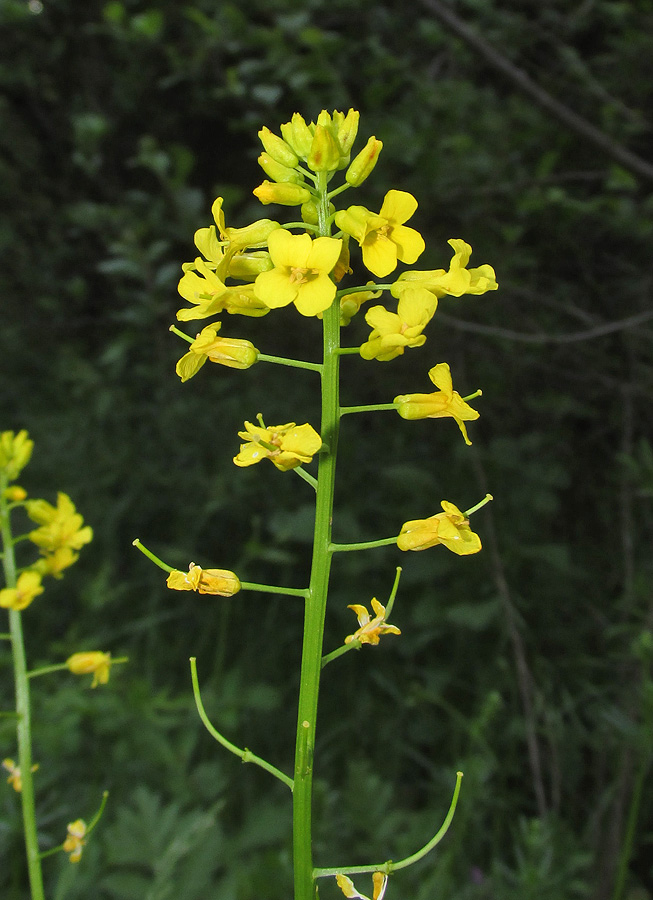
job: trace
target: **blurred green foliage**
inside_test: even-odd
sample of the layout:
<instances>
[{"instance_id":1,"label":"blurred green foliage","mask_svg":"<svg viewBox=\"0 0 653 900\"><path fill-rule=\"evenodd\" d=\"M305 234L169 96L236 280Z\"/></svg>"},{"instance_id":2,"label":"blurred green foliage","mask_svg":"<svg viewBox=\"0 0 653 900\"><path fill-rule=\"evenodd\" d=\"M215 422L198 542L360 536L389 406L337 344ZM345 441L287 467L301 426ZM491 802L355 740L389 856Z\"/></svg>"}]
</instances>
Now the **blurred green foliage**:
<instances>
[{"instance_id":1,"label":"blurred green foliage","mask_svg":"<svg viewBox=\"0 0 653 900\"><path fill-rule=\"evenodd\" d=\"M77 565L25 614L33 665L93 647L131 656L105 689L91 692L62 674L35 682L37 784L44 849L61 842L68 820L91 816L105 787L111 791L107 812L76 868L59 858L45 862L53 898L285 900L290 882L289 802L284 789L215 748L193 711L187 659L196 654L207 712L226 734L285 768L291 767L301 624L299 601L246 595L225 601L168 594L159 573L130 547L137 536L175 566L195 562L235 569L245 579L303 586L309 561L307 493L297 478L230 467L241 422L262 410L268 420L318 420L316 381L260 365L244 373L206 369L183 387L173 372L180 342L170 334L181 262L193 257L192 232L210 221L210 202L224 195L228 221L239 226L261 214L249 191L260 181L256 132L263 123L274 130L295 111L314 118L321 108L361 109L361 132L384 140L382 160L357 200L373 209L389 186L413 191L421 204L413 222L428 240L422 268L447 266L449 237L463 237L474 246L473 264L494 264L501 288L497 294L441 302L425 347L389 364L343 360L343 403L381 402L424 384L427 368L446 359L461 393L484 389L468 449L451 422L398 422L389 414L344 419L334 539L367 539L394 533L405 519L434 514L443 495L465 508L490 489L496 499L477 519L486 549L465 561L437 551L406 557L388 548L336 559L326 650L354 628L349 603L387 597L397 563L405 567L394 617L403 637L343 658L326 670L321 701L316 800L318 866L400 858L424 843L444 816L457 768L466 773L454 827L434 858L394 877L389 892L421 898L567 900L650 895L650 663L653 454L650 444L652 187L552 119L421 5L365 0L286 0L74 3L69 0L2 0L0 82L1 428L28 428L37 448L23 483L33 497L67 491L97 534ZM481 36L560 101L643 158L650 148L652 0L533 3L463 0L452 7ZM319 325L283 309L263 319L225 322L225 334L249 338L264 352L312 357ZM7 900L25 898L18 804L9 788L0 794L0 891ZM354 346L366 337L365 322L354 320L344 338ZM10 756L12 728L0 719L0 748ZM2 692L9 704L10 678L4 654ZM638 812L630 846L627 821Z\"/></svg>"}]
</instances>

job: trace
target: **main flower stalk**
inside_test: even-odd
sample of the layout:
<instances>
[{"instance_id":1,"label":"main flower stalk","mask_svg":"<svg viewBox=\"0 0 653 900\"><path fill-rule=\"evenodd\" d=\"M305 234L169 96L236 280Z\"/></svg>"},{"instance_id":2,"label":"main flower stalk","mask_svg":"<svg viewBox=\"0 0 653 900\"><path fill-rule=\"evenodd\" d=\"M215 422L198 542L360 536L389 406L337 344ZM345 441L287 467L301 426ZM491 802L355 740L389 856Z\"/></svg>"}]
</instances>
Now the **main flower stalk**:
<instances>
[{"instance_id":1,"label":"main flower stalk","mask_svg":"<svg viewBox=\"0 0 653 900\"><path fill-rule=\"evenodd\" d=\"M330 547L339 424L339 371L340 311L336 300L323 314L323 354L321 414L321 437L329 449L320 455L319 461L312 563L308 595L306 599L298 713L293 800L293 827L295 900L313 900L318 893L313 877L311 816L313 761L325 615L332 553ZM321 172L319 181L320 201L318 208L319 236L329 236L331 231L328 219L328 204L325 175Z\"/></svg>"},{"instance_id":2,"label":"main flower stalk","mask_svg":"<svg viewBox=\"0 0 653 900\"><path fill-rule=\"evenodd\" d=\"M22 789L20 793L28 870L31 893L31 900L44 900L44 891L35 815L35 801L32 771L32 753L30 691L22 629L21 610L9 609L9 618L14 674L17 723L18 763L21 773ZM4 575L7 587L12 588L17 584L14 548L8 505L4 495L8 480L4 474L0 474L0 528L2 535Z\"/></svg>"}]
</instances>

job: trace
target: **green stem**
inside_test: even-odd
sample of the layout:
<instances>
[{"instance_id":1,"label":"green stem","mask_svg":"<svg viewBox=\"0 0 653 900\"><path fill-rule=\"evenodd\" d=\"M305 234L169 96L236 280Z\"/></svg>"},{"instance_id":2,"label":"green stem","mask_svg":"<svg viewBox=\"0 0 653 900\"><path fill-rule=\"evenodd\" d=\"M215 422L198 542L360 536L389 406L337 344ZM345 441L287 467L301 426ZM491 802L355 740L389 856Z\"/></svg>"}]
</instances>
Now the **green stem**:
<instances>
[{"instance_id":1,"label":"green stem","mask_svg":"<svg viewBox=\"0 0 653 900\"><path fill-rule=\"evenodd\" d=\"M267 761L254 754L246 748L242 749L233 744L217 731L208 718L201 699L195 657L191 657L190 661L193 692L198 712L203 723L211 735L226 749L241 759L243 763L250 762L259 766L276 777L293 790L293 780Z\"/></svg>"},{"instance_id":2,"label":"green stem","mask_svg":"<svg viewBox=\"0 0 653 900\"><path fill-rule=\"evenodd\" d=\"M356 639L349 643L342 645L335 650L323 656L321 663L321 667L324 668L327 664L351 650L360 650L362 646L360 640Z\"/></svg>"},{"instance_id":3,"label":"green stem","mask_svg":"<svg viewBox=\"0 0 653 900\"><path fill-rule=\"evenodd\" d=\"M339 423L339 363L340 313L339 304L335 301L323 314L323 366L322 373L321 434L323 442L328 444L328 451L320 454L319 461L313 548L309 593L306 598L298 712L294 778L293 807L294 900L314 900L317 892L313 877L312 848L312 780L318 698L322 658L322 648L328 586L332 555L331 532ZM318 218L320 236L330 236L326 173L319 173L318 187L319 191Z\"/></svg>"},{"instance_id":4,"label":"green stem","mask_svg":"<svg viewBox=\"0 0 653 900\"><path fill-rule=\"evenodd\" d=\"M356 406L344 407L340 407L340 415L341 417L348 414L363 412L376 411L397 410L397 405L394 403L387 403L385 404L377 404Z\"/></svg>"},{"instance_id":5,"label":"green stem","mask_svg":"<svg viewBox=\"0 0 653 900\"><path fill-rule=\"evenodd\" d=\"M339 544L331 543L330 548L331 552L343 552L363 550L394 544L397 542L397 536L388 538L365 542Z\"/></svg>"},{"instance_id":6,"label":"green stem","mask_svg":"<svg viewBox=\"0 0 653 900\"><path fill-rule=\"evenodd\" d=\"M260 361L277 364L295 368L300 368L312 371L321 372L323 365L309 362L259 353L256 361Z\"/></svg>"},{"instance_id":7,"label":"green stem","mask_svg":"<svg viewBox=\"0 0 653 900\"><path fill-rule=\"evenodd\" d=\"M302 466L298 466L293 469L294 472L305 481L316 491L317 489L317 479L304 470Z\"/></svg>"},{"instance_id":8,"label":"green stem","mask_svg":"<svg viewBox=\"0 0 653 900\"><path fill-rule=\"evenodd\" d=\"M442 825L433 838L419 850L410 856L396 862L388 861L378 864L349 867L325 868L314 869L314 878L333 876L339 874L348 874L373 873L378 871L389 874L394 871L408 867L419 861L433 849L443 838L447 832L453 819L458 801L463 773L457 771L456 783L449 809Z\"/></svg>"},{"instance_id":9,"label":"green stem","mask_svg":"<svg viewBox=\"0 0 653 900\"><path fill-rule=\"evenodd\" d=\"M263 584L246 582L241 581L241 589L246 590L250 590L259 592L301 597L306 598L308 594L308 590Z\"/></svg>"},{"instance_id":10,"label":"green stem","mask_svg":"<svg viewBox=\"0 0 653 900\"><path fill-rule=\"evenodd\" d=\"M148 558L155 563L158 567L167 572L170 573L176 570L165 563L141 543L138 538L131 543Z\"/></svg>"},{"instance_id":11,"label":"green stem","mask_svg":"<svg viewBox=\"0 0 653 900\"><path fill-rule=\"evenodd\" d=\"M32 755L30 693L22 628L21 611L9 609L9 619L14 669L17 727L18 757L22 780L21 802L31 900L45 900L36 824L34 786L32 774ZM3 562L6 587L16 587L16 566L9 513L3 494L7 486L7 479L3 472L0 476L0 527L4 549Z\"/></svg>"}]
</instances>

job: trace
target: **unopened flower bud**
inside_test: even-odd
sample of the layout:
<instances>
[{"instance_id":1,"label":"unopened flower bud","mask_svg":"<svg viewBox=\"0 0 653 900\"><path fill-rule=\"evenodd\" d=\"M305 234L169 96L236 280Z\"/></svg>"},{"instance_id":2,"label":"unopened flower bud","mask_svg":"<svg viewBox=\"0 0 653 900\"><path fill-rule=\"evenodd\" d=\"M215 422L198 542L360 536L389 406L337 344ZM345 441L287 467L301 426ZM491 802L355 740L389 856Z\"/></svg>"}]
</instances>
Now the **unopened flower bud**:
<instances>
[{"instance_id":1,"label":"unopened flower bud","mask_svg":"<svg viewBox=\"0 0 653 900\"><path fill-rule=\"evenodd\" d=\"M311 195L308 189L299 185L291 183L274 183L266 180L253 191L254 194L263 205L268 205L273 203L290 206L300 205L311 199Z\"/></svg>"},{"instance_id":2,"label":"unopened flower bud","mask_svg":"<svg viewBox=\"0 0 653 900\"><path fill-rule=\"evenodd\" d=\"M292 117L291 122L281 125L281 129L282 136L285 141L300 158L306 159L310 153L312 144L313 134L303 118L300 114L296 113Z\"/></svg>"},{"instance_id":3,"label":"unopened flower bud","mask_svg":"<svg viewBox=\"0 0 653 900\"><path fill-rule=\"evenodd\" d=\"M259 138L265 150L274 161L286 167L293 168L297 166L298 162L298 157L287 142L264 126L258 133Z\"/></svg>"},{"instance_id":4,"label":"unopened flower bud","mask_svg":"<svg viewBox=\"0 0 653 900\"><path fill-rule=\"evenodd\" d=\"M228 271L228 275L233 278L245 281L252 281L260 272L268 271L274 267L268 252L264 251L257 251L250 253L238 253L230 260Z\"/></svg>"},{"instance_id":5,"label":"unopened flower bud","mask_svg":"<svg viewBox=\"0 0 653 900\"><path fill-rule=\"evenodd\" d=\"M315 172L334 172L339 168L340 160L340 151L337 142L329 130L325 126L318 124L315 129L310 154L307 161L308 166Z\"/></svg>"},{"instance_id":6,"label":"unopened flower bud","mask_svg":"<svg viewBox=\"0 0 653 900\"><path fill-rule=\"evenodd\" d=\"M232 245L236 245L240 247L252 247L265 244L273 231L281 227L278 222L265 218L256 221L247 226L239 228L228 228L225 230L226 236Z\"/></svg>"},{"instance_id":7,"label":"unopened flower bud","mask_svg":"<svg viewBox=\"0 0 653 900\"><path fill-rule=\"evenodd\" d=\"M87 674L93 674L93 680L91 686L93 689L99 684L105 684L108 682L111 665L111 654L107 652L94 651L76 653L69 657L66 663L69 670L74 674L80 675Z\"/></svg>"},{"instance_id":8,"label":"unopened flower bud","mask_svg":"<svg viewBox=\"0 0 653 900\"><path fill-rule=\"evenodd\" d=\"M302 205L301 211L302 221L308 224L317 225L319 220L318 209L316 202L313 199ZM329 217L335 212L335 207L333 203L329 203Z\"/></svg>"},{"instance_id":9,"label":"unopened flower bud","mask_svg":"<svg viewBox=\"0 0 653 900\"><path fill-rule=\"evenodd\" d=\"M334 124L336 121L336 116L338 116L337 127L337 138L340 148L341 155L346 157L349 153L357 135L359 122L360 113L351 108L345 117L339 112L334 113Z\"/></svg>"},{"instance_id":10,"label":"unopened flower bud","mask_svg":"<svg viewBox=\"0 0 653 900\"><path fill-rule=\"evenodd\" d=\"M383 144L373 136L368 141L366 145L354 159L347 170L345 177L347 183L354 187L357 187L364 182L373 170L377 162Z\"/></svg>"},{"instance_id":11,"label":"unopened flower bud","mask_svg":"<svg viewBox=\"0 0 653 900\"><path fill-rule=\"evenodd\" d=\"M12 431L5 431L0 434L0 469L4 469L8 480L14 480L28 463L33 449L33 441L29 439L27 430L22 430L16 434Z\"/></svg>"},{"instance_id":12,"label":"unopened flower bud","mask_svg":"<svg viewBox=\"0 0 653 900\"><path fill-rule=\"evenodd\" d=\"M27 493L25 489L18 485L15 485L8 487L4 490L3 495L9 502L19 502L27 498Z\"/></svg>"},{"instance_id":13,"label":"unopened flower bud","mask_svg":"<svg viewBox=\"0 0 653 900\"><path fill-rule=\"evenodd\" d=\"M280 163L273 158L267 153L263 151L258 158L258 162L261 167L268 176L277 182L285 183L290 182L299 184L303 182L303 177L299 172Z\"/></svg>"}]
</instances>

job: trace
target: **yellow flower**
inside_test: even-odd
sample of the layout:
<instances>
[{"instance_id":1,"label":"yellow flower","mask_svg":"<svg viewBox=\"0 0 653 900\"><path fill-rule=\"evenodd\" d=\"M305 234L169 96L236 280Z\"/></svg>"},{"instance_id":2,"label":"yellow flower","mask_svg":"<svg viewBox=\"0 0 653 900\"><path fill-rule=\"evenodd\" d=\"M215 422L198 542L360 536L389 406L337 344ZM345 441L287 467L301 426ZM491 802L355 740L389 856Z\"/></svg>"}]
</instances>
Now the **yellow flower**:
<instances>
[{"instance_id":1,"label":"yellow flower","mask_svg":"<svg viewBox=\"0 0 653 900\"><path fill-rule=\"evenodd\" d=\"M171 589L176 590L197 591L201 594L210 594L229 597L237 593L241 588L241 583L237 576L229 570L215 569L204 569L190 562L188 574L178 570L171 571L167 579L167 586Z\"/></svg>"},{"instance_id":2,"label":"yellow flower","mask_svg":"<svg viewBox=\"0 0 653 900\"><path fill-rule=\"evenodd\" d=\"M359 893L356 889L352 881L349 877L342 874L336 874L336 881L345 896L349 900L355 900L355 898L360 898L360 900L370 900L366 896ZM379 872L375 872L372 877L373 881L373 891L372 900L382 900L387 886L388 877L385 873Z\"/></svg>"},{"instance_id":3,"label":"yellow flower","mask_svg":"<svg viewBox=\"0 0 653 900\"><path fill-rule=\"evenodd\" d=\"M0 434L0 469L4 470L8 480L15 480L22 470L28 463L32 453L34 442L29 439L27 430L21 430L16 434L12 431L5 431Z\"/></svg>"},{"instance_id":4,"label":"yellow flower","mask_svg":"<svg viewBox=\"0 0 653 900\"><path fill-rule=\"evenodd\" d=\"M110 652L92 651L76 653L69 657L66 663L69 670L74 674L80 675L93 674L93 679L90 687L95 688L99 684L106 684L109 679L111 664L112 664Z\"/></svg>"},{"instance_id":5,"label":"yellow flower","mask_svg":"<svg viewBox=\"0 0 653 900\"><path fill-rule=\"evenodd\" d=\"M176 371L184 383L197 373L207 360L229 367L244 369L248 368L255 363L258 357L258 351L251 342L247 340L215 337L222 326L219 321L204 328L190 345L190 350L177 362Z\"/></svg>"},{"instance_id":6,"label":"yellow flower","mask_svg":"<svg viewBox=\"0 0 653 900\"><path fill-rule=\"evenodd\" d=\"M28 537L34 543L45 553L51 553L62 547L67 547L73 550L78 550L92 540L93 533L90 526L83 526L83 518L76 510L75 506L66 494L59 492L56 508L44 500L27 501L26 506L27 512L30 518L42 526L29 533Z\"/></svg>"},{"instance_id":7,"label":"yellow flower","mask_svg":"<svg viewBox=\"0 0 653 900\"><path fill-rule=\"evenodd\" d=\"M405 523L397 539L397 546L402 550L420 551L442 543L446 548L459 555L467 555L476 553L481 550L481 542L479 536L470 530L469 520L455 505L447 501L442 501L441 505L444 511L424 520L412 520Z\"/></svg>"},{"instance_id":8,"label":"yellow flower","mask_svg":"<svg viewBox=\"0 0 653 900\"><path fill-rule=\"evenodd\" d=\"M74 552L70 547L65 546L58 548L35 562L32 568L43 576L50 575L58 579L62 577L63 570L74 564L79 557L79 554Z\"/></svg>"},{"instance_id":9,"label":"yellow flower","mask_svg":"<svg viewBox=\"0 0 653 900\"><path fill-rule=\"evenodd\" d=\"M402 395L395 397L393 402L398 405L398 412L401 417L408 420L428 418L450 417L454 418L460 429L466 444L471 445L464 422L478 419L480 414L466 403L457 391L453 391L450 369L447 363L441 363L429 370L429 377L439 390L430 394L416 394Z\"/></svg>"},{"instance_id":10,"label":"yellow flower","mask_svg":"<svg viewBox=\"0 0 653 900\"><path fill-rule=\"evenodd\" d=\"M345 638L345 645L357 639L362 644L378 645L380 636L387 633L402 634L396 626L386 623L385 619L386 611L383 605L373 598L371 604L375 615L372 620L366 606L358 604L349 605L348 608L355 612L360 626L355 633Z\"/></svg>"},{"instance_id":11,"label":"yellow flower","mask_svg":"<svg viewBox=\"0 0 653 900\"><path fill-rule=\"evenodd\" d=\"M427 291L416 290L405 293L399 300L397 313L392 313L381 306L376 306L369 310L365 317L366 321L373 329L368 340L360 348L360 355L365 359L376 359L387 361L403 354L406 347L418 347L423 345L427 338L421 333L435 313L437 306L437 299Z\"/></svg>"},{"instance_id":12,"label":"yellow flower","mask_svg":"<svg viewBox=\"0 0 653 900\"><path fill-rule=\"evenodd\" d=\"M29 606L36 596L40 595L44 590L41 584L41 574L33 569L28 569L20 574L15 588L5 588L0 591L0 607L17 610L22 610Z\"/></svg>"},{"instance_id":13,"label":"yellow flower","mask_svg":"<svg viewBox=\"0 0 653 900\"><path fill-rule=\"evenodd\" d=\"M254 287L257 297L269 308L283 307L293 302L302 315L313 316L327 309L333 301L337 287L329 275L339 260L342 241L327 237L320 237L314 240L308 234L294 235L280 228L269 236L268 247L274 268L257 276Z\"/></svg>"},{"instance_id":14,"label":"yellow flower","mask_svg":"<svg viewBox=\"0 0 653 900\"><path fill-rule=\"evenodd\" d=\"M307 123L300 114L294 113L290 122L282 124L280 128L284 143L300 158L307 161L308 166L314 171L335 171L349 165L350 152L358 131L359 115L357 111L350 109L347 114L337 110L331 113L325 110L321 111L316 122ZM272 155L271 149L266 146L266 150Z\"/></svg>"},{"instance_id":15,"label":"yellow flower","mask_svg":"<svg viewBox=\"0 0 653 900\"><path fill-rule=\"evenodd\" d=\"M266 458L270 459L277 469L285 471L309 462L322 446L321 436L308 423L298 426L294 423L267 427L263 425L257 426L245 421L245 431L238 433L247 443L241 444L240 451L233 461L239 467L251 466Z\"/></svg>"},{"instance_id":16,"label":"yellow flower","mask_svg":"<svg viewBox=\"0 0 653 900\"><path fill-rule=\"evenodd\" d=\"M402 273L392 287L390 292L396 297L402 296L404 292L416 288L426 289L439 298L446 295L459 296L466 294L479 295L498 288L494 269L487 264L473 269L466 269L472 250L471 246L461 239L450 239L448 242L454 251L448 272L443 269L420 271L411 271Z\"/></svg>"},{"instance_id":17,"label":"yellow flower","mask_svg":"<svg viewBox=\"0 0 653 900\"><path fill-rule=\"evenodd\" d=\"M86 823L81 818L67 825L67 837L63 844L63 850L69 854L69 861L76 864L80 860L84 846L86 842L84 839L86 835L87 829Z\"/></svg>"},{"instance_id":18,"label":"yellow flower","mask_svg":"<svg viewBox=\"0 0 653 900\"><path fill-rule=\"evenodd\" d=\"M423 238L416 230L404 225L417 209L417 202L412 195L404 191L390 190L386 195L379 213L375 214L362 206L353 206L336 214L335 221L338 228L355 238L362 249L363 263L371 272L379 277L383 277L395 270L398 261L413 264L425 249Z\"/></svg>"},{"instance_id":19,"label":"yellow flower","mask_svg":"<svg viewBox=\"0 0 653 900\"><path fill-rule=\"evenodd\" d=\"M22 791L22 775L20 767L15 764L14 760L10 758L3 759L2 765L5 770L9 772L9 776L7 779L7 783L12 785L13 789L18 793ZM31 766L30 772L34 772L37 771L39 767L37 763Z\"/></svg>"}]
</instances>

